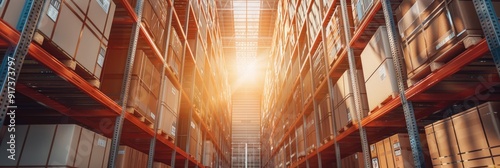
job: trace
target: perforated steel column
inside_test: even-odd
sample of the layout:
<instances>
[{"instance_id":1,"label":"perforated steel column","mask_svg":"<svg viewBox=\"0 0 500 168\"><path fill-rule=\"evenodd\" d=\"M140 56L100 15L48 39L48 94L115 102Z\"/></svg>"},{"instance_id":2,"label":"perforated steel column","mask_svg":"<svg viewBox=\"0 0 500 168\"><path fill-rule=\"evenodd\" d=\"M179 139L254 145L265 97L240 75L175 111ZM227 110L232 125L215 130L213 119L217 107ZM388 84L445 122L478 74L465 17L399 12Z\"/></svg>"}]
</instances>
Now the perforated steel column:
<instances>
[{"instance_id":1,"label":"perforated steel column","mask_svg":"<svg viewBox=\"0 0 500 168\"><path fill-rule=\"evenodd\" d=\"M124 72L123 84L121 90L120 100L119 104L121 105L122 110L120 115L116 119L113 135L111 148L110 151L108 165L109 168L114 168L115 166L116 158L118 154L119 147L122 130L127 108L126 108L128 97L128 93L130 86L131 77L134 59L135 59L136 47L138 43L139 34L140 28L140 21L136 21L133 25L133 28L131 36L131 40L129 44L128 51L126 66ZM144 0L138 0L136 3L136 7L135 11L138 18L142 18L143 4Z\"/></svg>"},{"instance_id":2,"label":"perforated steel column","mask_svg":"<svg viewBox=\"0 0 500 168\"><path fill-rule=\"evenodd\" d=\"M478 15L487 43L495 63L497 70L500 76L500 26L497 15L494 8L491 0L473 0L474 5Z\"/></svg>"},{"instance_id":3,"label":"perforated steel column","mask_svg":"<svg viewBox=\"0 0 500 168\"><path fill-rule=\"evenodd\" d=\"M401 101L404 112L407 129L409 136L414 162L414 166L419 168L421 167L425 167L425 162L420 141L418 129L414 113L412 102L407 100L405 95L406 83L406 75L404 67L404 62L400 48L400 42L398 34L397 35L396 25L392 11L390 0L382 0L382 7L385 18L387 30L393 61L394 67L395 67L398 86Z\"/></svg>"},{"instance_id":4,"label":"perforated steel column","mask_svg":"<svg viewBox=\"0 0 500 168\"><path fill-rule=\"evenodd\" d=\"M27 54L29 46L31 43L37 24L44 2L39 0L35 1L31 0L26 1L18 23L16 27L18 31L21 31L20 38L16 46L8 48L3 60L0 71L0 77L2 88L1 86L0 109L0 128L2 127L4 122L7 117L7 112L15 114L15 109L17 108L14 95L15 91L15 86L18 78L21 71L22 65Z\"/></svg>"},{"instance_id":5,"label":"perforated steel column","mask_svg":"<svg viewBox=\"0 0 500 168\"><path fill-rule=\"evenodd\" d=\"M350 73L352 88L354 95L355 106L356 108L357 120L360 136L365 165L366 168L371 168L371 163L370 154L366 132L365 128L361 125L362 113L362 107L361 98L357 75L356 70L356 64L353 49L348 44L346 47ZM347 3L346 0L340 0L341 7L344 26L345 36L346 38L346 42L350 42L352 38L349 27L350 27L348 15Z\"/></svg>"}]
</instances>

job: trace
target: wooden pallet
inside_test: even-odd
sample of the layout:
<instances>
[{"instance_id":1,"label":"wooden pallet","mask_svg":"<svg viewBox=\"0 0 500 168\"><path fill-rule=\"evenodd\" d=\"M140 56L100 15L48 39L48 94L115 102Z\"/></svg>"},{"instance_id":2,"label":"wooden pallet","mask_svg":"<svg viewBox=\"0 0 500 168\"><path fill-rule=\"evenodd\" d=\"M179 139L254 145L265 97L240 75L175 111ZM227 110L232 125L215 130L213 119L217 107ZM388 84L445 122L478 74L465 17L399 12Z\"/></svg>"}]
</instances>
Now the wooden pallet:
<instances>
[{"instance_id":1,"label":"wooden pallet","mask_svg":"<svg viewBox=\"0 0 500 168\"><path fill-rule=\"evenodd\" d=\"M139 112L136 108L132 107L127 107L127 110L126 111L131 114L149 127L149 128L154 129L154 121L150 120L149 118L145 116L145 114Z\"/></svg>"},{"instance_id":2,"label":"wooden pallet","mask_svg":"<svg viewBox=\"0 0 500 168\"><path fill-rule=\"evenodd\" d=\"M373 109L369 112L368 111L368 115L370 115L374 112L381 108L391 100L397 97L399 95L396 93L392 93L392 94L388 96Z\"/></svg>"},{"instance_id":3,"label":"wooden pallet","mask_svg":"<svg viewBox=\"0 0 500 168\"><path fill-rule=\"evenodd\" d=\"M407 82L408 86L412 86L416 84L431 73L435 72L445 65L449 61L454 58L454 57L468 48L475 45L483 39L480 37L471 35L467 35L464 37L456 37L449 41L447 45L442 47L439 51L430 56L431 58L425 63L407 74L408 77Z\"/></svg>"},{"instance_id":4,"label":"wooden pallet","mask_svg":"<svg viewBox=\"0 0 500 168\"><path fill-rule=\"evenodd\" d=\"M173 143L175 143L175 138L169 134L167 133L163 130L158 129L157 132L157 134L163 137L169 141Z\"/></svg>"},{"instance_id":5,"label":"wooden pallet","mask_svg":"<svg viewBox=\"0 0 500 168\"><path fill-rule=\"evenodd\" d=\"M43 35L40 32L36 31L33 37L33 41L37 43L45 49L56 58L69 69L70 69L83 78L91 85L97 88L101 87L100 86L100 79L98 79L95 75L90 72L84 67L74 60L72 56L62 50L59 46Z\"/></svg>"}]
</instances>

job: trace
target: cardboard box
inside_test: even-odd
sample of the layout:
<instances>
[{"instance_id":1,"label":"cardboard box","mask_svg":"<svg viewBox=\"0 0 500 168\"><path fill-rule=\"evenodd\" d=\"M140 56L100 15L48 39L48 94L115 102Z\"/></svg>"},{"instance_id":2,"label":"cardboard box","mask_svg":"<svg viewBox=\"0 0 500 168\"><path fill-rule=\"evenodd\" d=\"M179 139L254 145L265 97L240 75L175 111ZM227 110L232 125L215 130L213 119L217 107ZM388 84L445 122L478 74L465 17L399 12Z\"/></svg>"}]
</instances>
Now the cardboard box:
<instances>
[{"instance_id":1,"label":"cardboard box","mask_svg":"<svg viewBox=\"0 0 500 168\"><path fill-rule=\"evenodd\" d=\"M346 45L345 33L344 28L343 18L340 6L336 6L332 17L325 30L326 30L326 41L325 39L326 44L328 63L330 67L334 61L338 58ZM352 15L347 17L352 18ZM352 26L352 21L351 24Z\"/></svg>"},{"instance_id":2,"label":"cardboard box","mask_svg":"<svg viewBox=\"0 0 500 168\"><path fill-rule=\"evenodd\" d=\"M0 145L0 150L3 152L0 152L0 166L9 166L13 167L16 166L20 158L19 157L25 143L25 139L27 135L29 127L29 125L16 125L15 130L16 131L12 134L7 130L4 135L2 139L2 145ZM12 156L15 160L10 159L9 156L13 154L9 151L6 150L15 149L15 153L14 151L11 151L17 155ZM12 142L11 135L14 136L13 144Z\"/></svg>"},{"instance_id":3,"label":"cardboard box","mask_svg":"<svg viewBox=\"0 0 500 168\"><path fill-rule=\"evenodd\" d=\"M147 163L147 158L148 156L146 154L136 150L127 146L120 146L119 149L116 161L116 167L119 168L125 168L142 167L146 167Z\"/></svg>"},{"instance_id":4,"label":"cardboard box","mask_svg":"<svg viewBox=\"0 0 500 168\"><path fill-rule=\"evenodd\" d=\"M92 76L93 78L98 79L100 78L108 42L110 31L115 9L115 5L111 0L99 1L79 1L75 2L66 0L52 0L45 3L37 29L40 34L44 37L43 43L50 43L58 49L62 50L57 53L52 53L56 56L61 54L67 56L58 58L65 60L73 60Z\"/></svg>"},{"instance_id":5,"label":"cardboard box","mask_svg":"<svg viewBox=\"0 0 500 168\"><path fill-rule=\"evenodd\" d=\"M303 95L302 100L302 105L307 105L305 104L312 100L313 95L312 80L311 72L310 71L306 71L308 72L303 76L302 83L302 91Z\"/></svg>"},{"instance_id":6,"label":"cardboard box","mask_svg":"<svg viewBox=\"0 0 500 168\"><path fill-rule=\"evenodd\" d=\"M442 164L440 158L439 160L440 154L437 146L438 146L434 131L433 125L431 124L432 125L425 126L425 131L427 142L429 149L429 153L431 161L431 164L434 166L440 165Z\"/></svg>"},{"instance_id":7,"label":"cardboard box","mask_svg":"<svg viewBox=\"0 0 500 168\"><path fill-rule=\"evenodd\" d=\"M2 2L0 2L0 17L7 23L11 26L11 27L16 28L22 11L24 6L26 2L26 0L5 0Z\"/></svg>"},{"instance_id":8,"label":"cardboard box","mask_svg":"<svg viewBox=\"0 0 500 168\"><path fill-rule=\"evenodd\" d=\"M498 102L488 102L483 104L482 104L477 107L479 112L480 117L482 121L482 125L488 142L490 148L492 148L491 150L493 155L499 155L500 153L500 147L496 147L500 145L500 132L499 128L500 122L500 113L499 115L500 109L500 103ZM500 163L500 162L494 162L496 163Z\"/></svg>"},{"instance_id":9,"label":"cardboard box","mask_svg":"<svg viewBox=\"0 0 500 168\"><path fill-rule=\"evenodd\" d=\"M153 168L170 168L172 167L168 165L160 162L154 162L153 164Z\"/></svg>"},{"instance_id":10,"label":"cardboard box","mask_svg":"<svg viewBox=\"0 0 500 168\"><path fill-rule=\"evenodd\" d=\"M381 26L374 35L371 39L366 47L361 54L361 58L363 69L363 75L365 78L365 83L369 109L372 110L385 101L393 96L398 94L398 88L397 84L395 71L393 63L388 39L387 35L387 31L385 27ZM378 86L387 86L382 88Z\"/></svg>"},{"instance_id":11,"label":"cardboard box","mask_svg":"<svg viewBox=\"0 0 500 168\"><path fill-rule=\"evenodd\" d=\"M408 73L412 75L417 74L421 71L420 67L427 65L435 60L437 55L439 55L450 48L451 46L460 42L463 40L464 49L477 43L482 35L482 30L472 2L460 0L447 1L443 6L442 1L434 1L426 0L422 1L408 0L404 0L396 11L396 17L398 21L398 26L400 35L404 44L403 49ZM496 11L500 11L500 2L493 2ZM454 57L448 57L446 58L439 58L438 62L446 62Z\"/></svg>"},{"instance_id":12,"label":"cardboard box","mask_svg":"<svg viewBox=\"0 0 500 168\"><path fill-rule=\"evenodd\" d=\"M488 149L488 144L485 135L483 131L482 125L479 114L476 108L473 108L458 114L452 116L453 125L453 129L455 130L457 141L461 155L463 160L467 160L476 159L488 156L491 156L489 150L482 150L476 151L479 149Z\"/></svg>"},{"instance_id":13,"label":"cardboard box","mask_svg":"<svg viewBox=\"0 0 500 168\"><path fill-rule=\"evenodd\" d=\"M107 167L108 158L110 146L110 139L83 128L77 125L65 124L61 124L59 125L20 125L16 126L16 130L17 134L16 141L17 156L22 156L19 160L19 165L17 158L15 162L9 161L1 162L0 167L7 166L32 166L37 167L41 166L58 167ZM7 137L5 137L3 141L7 142ZM8 149L7 148L2 146L2 148Z\"/></svg>"},{"instance_id":14,"label":"cardboard box","mask_svg":"<svg viewBox=\"0 0 500 168\"><path fill-rule=\"evenodd\" d=\"M453 126L450 118L449 118L433 123L435 139L436 139L436 144L438 144L438 148L440 159L442 164L454 164L461 165L461 160L462 162L461 156L458 154L460 153L455 133L453 129ZM447 145L439 145L441 144L449 144Z\"/></svg>"},{"instance_id":15,"label":"cardboard box","mask_svg":"<svg viewBox=\"0 0 500 168\"><path fill-rule=\"evenodd\" d=\"M177 116L179 111L179 103L181 94L180 93L179 89L176 88L173 84L169 78L165 77L164 80L164 84L166 84L166 86L163 95L163 102L167 107L172 112Z\"/></svg>"},{"instance_id":16,"label":"cardboard box","mask_svg":"<svg viewBox=\"0 0 500 168\"><path fill-rule=\"evenodd\" d=\"M149 59L147 54L142 50L137 50L132 70L127 107L135 110L138 112L149 121L153 122L158 114L158 98L160 90L161 80L161 75L160 70L162 66L157 63L153 62ZM107 95L112 99L116 101L120 100L122 86L126 61L126 52L118 50L110 50L108 55L112 55L106 58L106 64L103 72L103 76L101 86L101 91Z\"/></svg>"},{"instance_id":17,"label":"cardboard box","mask_svg":"<svg viewBox=\"0 0 500 168\"><path fill-rule=\"evenodd\" d=\"M304 134L303 125L299 125L301 126L298 126L296 130L297 136L297 147L298 145L297 150L298 152L297 156L300 157L306 156L305 145L306 145L304 139Z\"/></svg>"},{"instance_id":18,"label":"cardboard box","mask_svg":"<svg viewBox=\"0 0 500 168\"><path fill-rule=\"evenodd\" d=\"M344 168L363 168L364 166L364 160L363 153L361 152L357 152L353 154L344 158L341 160L342 166Z\"/></svg>"}]
</instances>

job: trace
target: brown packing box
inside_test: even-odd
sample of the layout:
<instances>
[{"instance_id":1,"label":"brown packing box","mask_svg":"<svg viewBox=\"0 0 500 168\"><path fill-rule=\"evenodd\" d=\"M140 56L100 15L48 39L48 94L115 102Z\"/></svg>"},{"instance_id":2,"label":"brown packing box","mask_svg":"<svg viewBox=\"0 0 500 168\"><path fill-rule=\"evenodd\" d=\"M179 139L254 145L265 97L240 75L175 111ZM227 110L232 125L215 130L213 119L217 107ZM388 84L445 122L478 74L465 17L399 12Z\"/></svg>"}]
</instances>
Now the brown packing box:
<instances>
[{"instance_id":1,"label":"brown packing box","mask_svg":"<svg viewBox=\"0 0 500 168\"><path fill-rule=\"evenodd\" d=\"M314 112L312 112L308 115L304 117L306 117L306 135L307 141L306 139L307 144L306 149L309 150L314 148L317 147L316 144L316 134L315 119Z\"/></svg>"},{"instance_id":2,"label":"brown packing box","mask_svg":"<svg viewBox=\"0 0 500 168\"><path fill-rule=\"evenodd\" d=\"M299 125L301 126L298 126L296 130L297 134L297 147L298 145L297 149L298 153L297 156L300 157L304 156L306 155L305 148L304 138L303 125Z\"/></svg>"},{"instance_id":3,"label":"brown packing box","mask_svg":"<svg viewBox=\"0 0 500 168\"><path fill-rule=\"evenodd\" d=\"M78 146L80 139L82 128L76 125L58 125L56 133L54 139L53 144L48 162L48 165L57 166L72 166L83 167L85 163L79 162L75 165L75 157L77 156ZM87 147L90 147L91 142L89 144L87 140ZM91 148L87 148L87 153L89 152L88 149Z\"/></svg>"},{"instance_id":4,"label":"brown packing box","mask_svg":"<svg viewBox=\"0 0 500 168\"><path fill-rule=\"evenodd\" d=\"M377 155L379 166L379 167L384 168L389 167L393 167L392 163L389 164L387 160L387 154L385 154L391 151L388 151L386 152L383 141L380 141L375 144L375 145L377 149Z\"/></svg>"},{"instance_id":5,"label":"brown packing box","mask_svg":"<svg viewBox=\"0 0 500 168\"><path fill-rule=\"evenodd\" d=\"M46 1L38 27L39 32L51 41L65 53L70 57L61 59L68 59L75 60L77 64L81 65L87 72L98 80L100 77L107 46L107 42L115 10L115 6L113 2L108 0L104 1L104 6L102 6L96 1L80 1L76 2L64 0L59 0L54 3L60 3L60 6L54 8L50 1ZM82 20L86 20L85 25Z\"/></svg>"},{"instance_id":6,"label":"brown packing box","mask_svg":"<svg viewBox=\"0 0 500 168\"><path fill-rule=\"evenodd\" d=\"M312 78L310 70L309 72L308 70L304 77L303 75L302 86L302 91L303 95L302 102L303 100L302 104L304 105L310 101L313 95L312 86Z\"/></svg>"},{"instance_id":7,"label":"brown packing box","mask_svg":"<svg viewBox=\"0 0 500 168\"><path fill-rule=\"evenodd\" d=\"M119 147L118 154L116 160L116 167L119 168L130 168L139 166L138 162L140 162L140 158L137 157L135 153L138 153L138 151L127 146L123 146L123 145Z\"/></svg>"},{"instance_id":8,"label":"brown packing box","mask_svg":"<svg viewBox=\"0 0 500 168\"><path fill-rule=\"evenodd\" d=\"M153 164L153 168L170 168L172 167L168 165L160 162L154 162Z\"/></svg>"},{"instance_id":9,"label":"brown packing box","mask_svg":"<svg viewBox=\"0 0 500 168\"><path fill-rule=\"evenodd\" d=\"M49 157L50 151L51 146L55 132L55 125L31 125L28 131L21 156L19 160L19 166L31 166L46 165L47 159Z\"/></svg>"},{"instance_id":10,"label":"brown packing box","mask_svg":"<svg viewBox=\"0 0 500 168\"><path fill-rule=\"evenodd\" d=\"M485 134L490 148L492 148L491 150L493 155L500 155L500 132L499 128L500 122L500 113L499 115L500 109L500 103L498 102L489 102L478 106L479 114L482 120L482 123ZM497 164L500 163L500 162L496 162Z\"/></svg>"},{"instance_id":11,"label":"brown packing box","mask_svg":"<svg viewBox=\"0 0 500 168\"><path fill-rule=\"evenodd\" d=\"M26 2L26 0L4 0L4 1L0 3L0 17L11 26L11 27L16 28L21 14L21 12Z\"/></svg>"},{"instance_id":12,"label":"brown packing box","mask_svg":"<svg viewBox=\"0 0 500 168\"><path fill-rule=\"evenodd\" d=\"M395 166L395 168L405 168L412 167L414 166L414 162L412 153L408 134L397 134L392 136L391 135L388 145L392 145L392 146L385 149L392 149L391 152L394 155L390 155L393 157L393 162ZM423 151L426 151L426 147L422 145Z\"/></svg>"},{"instance_id":13,"label":"brown packing box","mask_svg":"<svg viewBox=\"0 0 500 168\"><path fill-rule=\"evenodd\" d=\"M0 166L4 167L2 166L12 167L16 166L19 160L19 157L24 145L25 141L25 139L28 133L29 125L16 125L15 130L12 135L15 136L15 144L14 146L10 145L11 143L7 145L10 140L11 142L10 135L12 134L10 134L7 129L6 133L1 142L0 149L3 152L0 152ZM6 149L11 149L11 146L16 148L16 155L14 156L15 160L14 160L8 158L11 153L6 151L8 150Z\"/></svg>"},{"instance_id":14,"label":"brown packing box","mask_svg":"<svg viewBox=\"0 0 500 168\"><path fill-rule=\"evenodd\" d=\"M341 160L342 168L360 168L364 167L364 165L362 157L363 157L361 152L357 152L353 154L344 158Z\"/></svg>"},{"instance_id":15,"label":"brown packing box","mask_svg":"<svg viewBox=\"0 0 500 168\"><path fill-rule=\"evenodd\" d=\"M487 149L488 146L481 122L480 117L476 108L471 108L471 109L453 116L452 117L453 124L456 135L459 148L463 161L468 160L480 158L488 156L491 156L489 150L483 150L475 151L481 149ZM466 166L464 161L464 166Z\"/></svg>"},{"instance_id":16,"label":"brown packing box","mask_svg":"<svg viewBox=\"0 0 500 168\"><path fill-rule=\"evenodd\" d=\"M443 120L433 123L435 136L436 140L436 144L438 144L438 150L440 154L440 159L442 164L460 163L462 160L460 154L459 156L460 151L459 150L455 133L452 124L451 119L448 118ZM448 144L446 145L439 145L441 144Z\"/></svg>"},{"instance_id":17,"label":"brown packing box","mask_svg":"<svg viewBox=\"0 0 500 168\"><path fill-rule=\"evenodd\" d=\"M395 72L393 64L387 35L387 31L385 27L381 26L374 35L371 39L366 47L361 54L361 58L363 69L363 75L365 78L365 83L369 110L372 110L389 98L390 98L398 93L396 78ZM378 86L387 86L382 88Z\"/></svg>"},{"instance_id":18,"label":"brown packing box","mask_svg":"<svg viewBox=\"0 0 500 168\"><path fill-rule=\"evenodd\" d=\"M132 76L130 84L129 95L127 103L127 106L134 109L150 121L154 121L157 114L158 98L160 89L161 81L159 66L157 63L153 63L142 50L137 50L132 71ZM121 93L121 88L126 61L127 52L118 50L110 50L108 54L111 55L106 58L106 64L103 73L103 77L101 86L101 90L113 100L118 101Z\"/></svg>"},{"instance_id":19,"label":"brown packing box","mask_svg":"<svg viewBox=\"0 0 500 168\"><path fill-rule=\"evenodd\" d=\"M177 122L178 118L177 114L172 111L168 108L167 109L167 105L163 104L162 105L162 114L160 119L158 128L171 137L175 140L177 129Z\"/></svg>"},{"instance_id":20,"label":"brown packing box","mask_svg":"<svg viewBox=\"0 0 500 168\"><path fill-rule=\"evenodd\" d=\"M370 147L370 154L373 168L377 168L381 167L379 165L380 162L378 158L378 153L376 144L371 144Z\"/></svg>"},{"instance_id":21,"label":"brown packing box","mask_svg":"<svg viewBox=\"0 0 500 168\"><path fill-rule=\"evenodd\" d=\"M441 165L441 162L439 158L440 156L438 149L438 144L435 142L437 141L434 133L434 129L432 124L430 125L425 126L425 132L427 141L426 141L429 148L429 153L431 162L433 166L437 165ZM423 144L423 141L422 142Z\"/></svg>"}]
</instances>

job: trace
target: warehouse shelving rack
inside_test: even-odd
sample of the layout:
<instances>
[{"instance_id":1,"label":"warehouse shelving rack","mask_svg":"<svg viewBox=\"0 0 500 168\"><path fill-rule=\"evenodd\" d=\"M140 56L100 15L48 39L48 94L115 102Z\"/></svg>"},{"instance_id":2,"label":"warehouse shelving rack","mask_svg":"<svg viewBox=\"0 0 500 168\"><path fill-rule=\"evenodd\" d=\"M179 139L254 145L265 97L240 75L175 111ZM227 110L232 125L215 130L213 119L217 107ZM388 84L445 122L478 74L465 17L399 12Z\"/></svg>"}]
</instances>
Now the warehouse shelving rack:
<instances>
[{"instance_id":1,"label":"warehouse shelving rack","mask_svg":"<svg viewBox=\"0 0 500 168\"><path fill-rule=\"evenodd\" d=\"M291 167L306 167L329 166L336 162L339 167L339 159L361 150L362 138L358 132L360 128L366 129L367 143L373 143L395 133L400 133L410 131L411 135L418 134L419 129L430 122L425 119L432 121L433 113L444 109L457 102L473 103L477 105L479 101L500 101L498 94L500 54L498 54L499 32L498 20L492 8L491 1L474 0L486 38L475 45L458 54L455 58L410 87L404 86L404 77L399 76L401 95L395 97L373 111L359 123L355 124L343 132L336 135L334 139L322 145L304 158L292 163ZM392 28L391 41L392 45L398 45L394 25L390 11L394 11L401 1L375 0L359 27L348 42L349 47L359 51L364 48L375 31L372 27L385 26ZM349 55L347 48L340 55L329 70L328 74L330 78L322 81L318 89L314 91L314 99L306 104L301 112L289 127L283 137L271 152L270 159L264 161L264 167L272 167L274 161L272 160L298 125L305 124L304 116L311 113L316 104L314 100L321 100L329 91L345 70L350 68L348 59ZM322 29L315 38L313 45L309 51L308 58L314 53L319 42L324 38L324 28L328 23L336 6L340 4L344 11L351 2L344 3L334 0L323 18ZM298 8L302 0L298 0L292 21L295 24ZM305 23L300 28L298 39L305 33ZM292 57L297 57L298 49L297 42L294 46ZM400 52L392 48L393 57L402 57ZM286 107L294 93L290 93L282 107ZM300 84L302 80L298 76L294 83L293 88ZM419 144L412 144L414 154L421 152L416 148ZM277 115L279 121L281 114L273 113L271 119ZM356 62L359 69L359 57L356 57ZM291 62L285 64L285 68L291 66ZM271 130L276 130L275 126L271 125ZM270 111L278 111L281 109L270 109ZM310 8L312 1L308 7L308 12ZM406 130L408 126L412 130ZM458 47L454 46L451 51ZM449 51L445 54L453 53ZM417 160L415 164L420 164Z\"/></svg>"},{"instance_id":2,"label":"warehouse shelving rack","mask_svg":"<svg viewBox=\"0 0 500 168\"><path fill-rule=\"evenodd\" d=\"M88 128L109 137L113 136L113 124L115 119L122 114L123 108L117 103L104 94L97 88L91 85L78 74L68 68L38 44L31 42L31 37L21 36L20 32L0 19L0 44L3 48L21 46L18 42L28 41L23 45L28 46L26 53L20 52L15 58L21 61L16 65L23 65L23 69L15 74L21 74L16 84L16 93L18 109L24 108L29 109L19 115L18 122L26 124L39 123L79 123ZM147 125L129 113L123 113L124 120L122 124L121 136L115 138L120 139L122 144L130 146L143 152L149 152L154 155L154 160L169 164L175 167L204 167L204 166L167 138L157 133ZM152 51L155 61L166 64L166 59L155 44L145 27L141 25L140 14L136 14L133 6L126 0L115 0L117 7L113 26L125 31L113 31L110 36L117 41L110 41L108 48L121 49L128 49L129 44L125 42L133 39L128 39L132 25L137 24L139 29L138 37L139 41L131 46L145 48ZM196 63L192 51L186 41L189 37L188 29L182 29L181 24L185 20L180 13L189 8L189 12L194 12L190 5L188 0L182 1L167 0L169 17L182 42L187 57L182 61ZM171 80L176 88L182 88L180 99L181 111L187 109L191 112L193 105L189 96L182 86L183 75L177 76L171 69L164 66L162 73ZM218 154L217 158L222 158L220 165L228 165L230 158L222 155L223 150L220 144L229 142L223 138L216 142L216 136L220 137L224 134L214 135L199 115L193 115L194 119L200 121L203 129L207 134L202 139L212 140ZM224 125L219 121L227 122L228 119L215 117L218 125L222 129ZM36 27L36 20L32 21L28 26ZM222 104L213 108L220 108L226 105ZM147 165L152 166L153 157ZM26 18L32 15L25 14L22 18ZM2 121L6 118L4 113L1 117ZM6 98L7 94L3 94L1 98ZM216 69L221 72L225 70L220 68ZM8 110L4 105L1 110ZM29 55L25 60L20 58ZM191 21L185 24L191 26ZM177 6L183 3L187 5ZM220 35L216 31L215 36ZM2 75L7 74L4 70ZM207 92L207 87L203 86Z\"/></svg>"}]
</instances>

